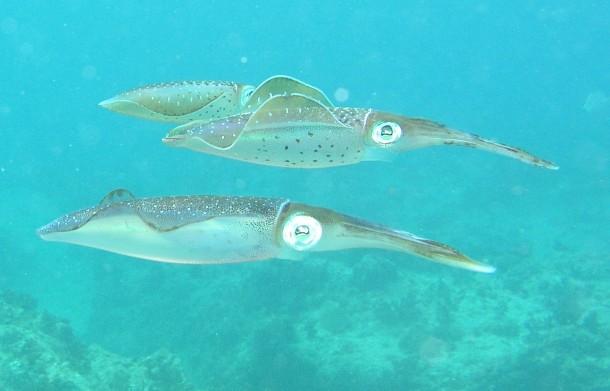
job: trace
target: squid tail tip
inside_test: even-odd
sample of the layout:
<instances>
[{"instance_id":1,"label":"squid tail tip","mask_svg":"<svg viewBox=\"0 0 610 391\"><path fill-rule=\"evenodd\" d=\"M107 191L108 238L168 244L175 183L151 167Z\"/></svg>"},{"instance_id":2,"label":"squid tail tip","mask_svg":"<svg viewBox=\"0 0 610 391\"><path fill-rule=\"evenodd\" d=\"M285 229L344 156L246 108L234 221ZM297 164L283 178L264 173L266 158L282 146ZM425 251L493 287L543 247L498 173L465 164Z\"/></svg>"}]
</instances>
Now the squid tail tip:
<instances>
[{"instance_id":1,"label":"squid tail tip","mask_svg":"<svg viewBox=\"0 0 610 391\"><path fill-rule=\"evenodd\" d=\"M452 266L472 271L481 273L490 274L496 272L496 267L482 262L476 261L460 253L460 259L451 259L448 263Z\"/></svg>"},{"instance_id":2,"label":"squid tail tip","mask_svg":"<svg viewBox=\"0 0 610 391\"><path fill-rule=\"evenodd\" d=\"M480 263L476 263L478 264L471 266L471 270L482 273L489 274L495 273L497 269L494 266L486 264Z\"/></svg>"},{"instance_id":3,"label":"squid tail tip","mask_svg":"<svg viewBox=\"0 0 610 391\"><path fill-rule=\"evenodd\" d=\"M547 161L541 166L543 167L552 170L559 170L560 166L552 162Z\"/></svg>"}]
</instances>

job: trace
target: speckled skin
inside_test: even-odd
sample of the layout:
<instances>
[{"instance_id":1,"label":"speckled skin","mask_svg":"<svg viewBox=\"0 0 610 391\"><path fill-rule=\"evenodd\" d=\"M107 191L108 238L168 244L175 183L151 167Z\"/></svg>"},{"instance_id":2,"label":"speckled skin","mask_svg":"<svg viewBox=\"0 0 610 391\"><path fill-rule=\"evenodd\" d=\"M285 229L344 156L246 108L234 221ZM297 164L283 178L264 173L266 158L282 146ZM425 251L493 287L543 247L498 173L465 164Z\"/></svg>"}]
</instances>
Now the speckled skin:
<instances>
[{"instance_id":1,"label":"speckled skin","mask_svg":"<svg viewBox=\"0 0 610 391\"><path fill-rule=\"evenodd\" d=\"M97 206L84 209L63 216L40 228L38 233L42 235L59 231L63 232L76 230L96 218L101 218L130 211L138 215L144 222L157 231L169 231L177 229L183 226L219 217L259 216L269 220L269 224L273 223L280 207L288 201L284 199L251 197L209 196L173 196L163 197L135 199L109 203L102 203Z\"/></svg>"},{"instance_id":2,"label":"speckled skin","mask_svg":"<svg viewBox=\"0 0 610 391\"><path fill-rule=\"evenodd\" d=\"M308 101L302 96L302 105L297 104L287 105L277 102L278 107L270 110L264 105L255 113L238 115L210 122L199 121L181 126L171 131L163 141L168 145L259 164L291 168L319 168L355 164L365 159L365 142L366 122L371 110L347 108L330 108ZM292 96L273 98L279 101L294 100Z\"/></svg>"},{"instance_id":3,"label":"speckled skin","mask_svg":"<svg viewBox=\"0 0 610 391\"><path fill-rule=\"evenodd\" d=\"M276 219L287 200L266 198L199 196L177 196L126 200L113 202L103 202L98 206L81 210L61 217L39 229L38 234L46 240L62 241L92 247L140 258L173 263L224 263L276 258L281 250L276 241Z\"/></svg>"},{"instance_id":4,"label":"speckled skin","mask_svg":"<svg viewBox=\"0 0 610 391\"><path fill-rule=\"evenodd\" d=\"M242 102L242 94L251 92L255 87L244 84L224 81L183 81L185 82L164 83L145 86L128 91L100 103L101 106L120 113L145 119L167 122L182 123L203 119L215 119L237 114L241 112Z\"/></svg>"}]
</instances>

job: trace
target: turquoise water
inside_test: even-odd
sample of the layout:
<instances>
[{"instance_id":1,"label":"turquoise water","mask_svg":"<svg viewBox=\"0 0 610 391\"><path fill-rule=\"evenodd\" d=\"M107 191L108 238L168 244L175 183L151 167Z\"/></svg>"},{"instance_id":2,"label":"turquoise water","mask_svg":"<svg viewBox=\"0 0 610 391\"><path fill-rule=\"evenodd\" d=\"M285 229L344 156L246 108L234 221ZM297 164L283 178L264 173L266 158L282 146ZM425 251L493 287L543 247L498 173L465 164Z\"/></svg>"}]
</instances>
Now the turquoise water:
<instances>
[{"instance_id":1,"label":"turquoise water","mask_svg":"<svg viewBox=\"0 0 610 391\"><path fill-rule=\"evenodd\" d=\"M84 389L96 378L96 389L140 389L128 381L107 373L82 349L99 349L116 358L111 371L129 371L128 359L144 360L162 350L197 390L610 390L610 159L610 4L606 2L541 1L409 2L364 1L340 2L194 2L28 1L4 0L0 14L0 212L0 286L11 314L26 312L32 317L9 317L0 302L0 385L3 390ZM321 170L293 170L253 165L164 146L159 140L172 125L137 120L102 110L96 103L127 89L154 82L207 79L257 84L273 74L289 74L319 87L346 106L367 107L431 119L529 150L562 166L559 171L546 170L487 153L463 148L440 147L409 152L391 163L371 163ZM433 264L411 256L374 250L319 253L299 262L279 261L213 266L188 266L153 263L86 248L41 241L34 229L65 213L97 203L110 189L129 188L135 195L212 194L272 196L323 206L448 243L498 269L494 275L483 275ZM176 372L158 370L141 376L155 379L157 390L178 390ZM41 311L62 327L36 327ZM21 343L28 332L32 342L52 340L28 349ZM28 377L43 370L35 385Z\"/></svg>"}]
</instances>

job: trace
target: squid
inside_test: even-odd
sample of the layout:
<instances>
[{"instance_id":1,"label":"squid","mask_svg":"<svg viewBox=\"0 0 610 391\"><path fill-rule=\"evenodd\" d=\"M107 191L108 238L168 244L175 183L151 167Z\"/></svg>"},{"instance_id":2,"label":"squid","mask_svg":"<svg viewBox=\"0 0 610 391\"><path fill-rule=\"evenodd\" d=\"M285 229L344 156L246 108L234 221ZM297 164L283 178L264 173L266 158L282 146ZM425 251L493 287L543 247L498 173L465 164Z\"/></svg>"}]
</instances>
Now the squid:
<instances>
[{"instance_id":1,"label":"squid","mask_svg":"<svg viewBox=\"0 0 610 391\"><path fill-rule=\"evenodd\" d=\"M333 105L323 92L312 86L288 76L279 75L271 77L264 81L257 87L251 85L226 81L191 81L164 83L149 85L127 91L99 103L100 107L119 113L144 119L181 124L197 120L208 121L253 111L272 96L296 93L307 95L330 107Z\"/></svg>"},{"instance_id":2,"label":"squid","mask_svg":"<svg viewBox=\"0 0 610 391\"><path fill-rule=\"evenodd\" d=\"M118 189L105 196L99 204L62 216L37 230L38 234L44 240L70 243L153 261L188 264L218 264L276 259L299 260L309 253L368 248L388 250L409 254L440 263L477 272L490 273L494 271L493 267L473 260L447 245L402 231L371 223L327 209L292 202L287 199L227 196L176 196L149 198L136 198L128 190Z\"/></svg>"},{"instance_id":3,"label":"squid","mask_svg":"<svg viewBox=\"0 0 610 391\"><path fill-rule=\"evenodd\" d=\"M464 146L487 151L517 159L529 164L550 169L558 169L554 163L540 158L518 148L503 144L471 134L448 128L441 124L429 120L409 117L369 109L333 107L309 95L296 93L271 96L252 112L239 114L211 121L194 121L177 127L169 132L162 140L166 145L262 165L292 168L322 168L354 164L364 161L390 161L404 152L425 147L440 145Z\"/></svg>"}]
</instances>

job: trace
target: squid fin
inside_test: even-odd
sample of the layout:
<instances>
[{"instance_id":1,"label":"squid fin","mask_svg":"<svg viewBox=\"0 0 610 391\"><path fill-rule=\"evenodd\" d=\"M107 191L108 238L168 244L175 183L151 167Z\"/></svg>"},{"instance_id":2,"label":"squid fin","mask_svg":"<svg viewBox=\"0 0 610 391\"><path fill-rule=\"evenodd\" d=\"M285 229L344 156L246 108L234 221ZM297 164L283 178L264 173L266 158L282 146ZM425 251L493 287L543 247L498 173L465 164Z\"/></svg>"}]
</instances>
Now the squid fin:
<instances>
[{"instance_id":1,"label":"squid fin","mask_svg":"<svg viewBox=\"0 0 610 391\"><path fill-rule=\"evenodd\" d=\"M109 206L118 202L131 201L135 199L135 197L130 191L125 189L120 188L112 191L102 198L97 207L104 207Z\"/></svg>"},{"instance_id":2,"label":"squid fin","mask_svg":"<svg viewBox=\"0 0 610 391\"><path fill-rule=\"evenodd\" d=\"M284 126L291 123L300 124L306 123L315 124L320 124L328 126L346 127L335 116L329 109L318 101L308 96L300 94L293 94L291 95L273 96L260 106L250 117L244 128L244 131L256 127L273 127Z\"/></svg>"},{"instance_id":3,"label":"squid fin","mask_svg":"<svg viewBox=\"0 0 610 391\"><path fill-rule=\"evenodd\" d=\"M197 139L216 149L225 150L230 148L235 142L240 135L246 122L247 116L245 120L243 115L238 115L212 121L194 121L176 128L170 131L166 139L181 135L188 134L190 138Z\"/></svg>"},{"instance_id":4,"label":"squid fin","mask_svg":"<svg viewBox=\"0 0 610 391\"><path fill-rule=\"evenodd\" d=\"M246 103L246 110L253 111L271 97L279 95L284 95L301 94L310 97L315 100L328 107L334 106L322 91L310 85L291 77L282 75L278 75L269 78L260 84L255 90Z\"/></svg>"}]
</instances>

